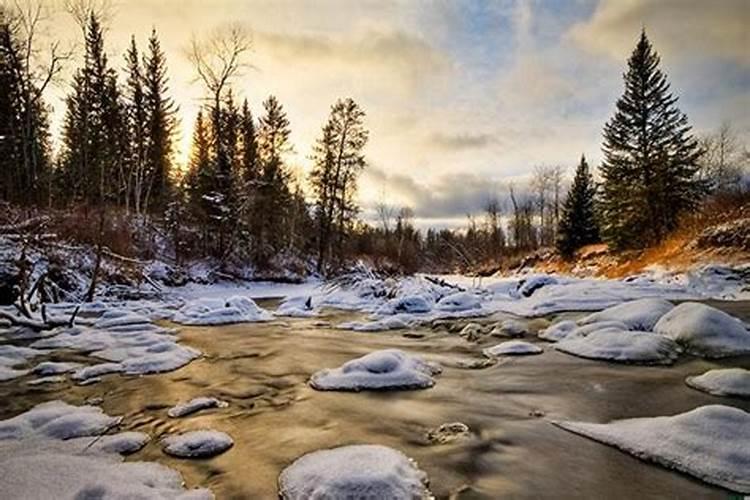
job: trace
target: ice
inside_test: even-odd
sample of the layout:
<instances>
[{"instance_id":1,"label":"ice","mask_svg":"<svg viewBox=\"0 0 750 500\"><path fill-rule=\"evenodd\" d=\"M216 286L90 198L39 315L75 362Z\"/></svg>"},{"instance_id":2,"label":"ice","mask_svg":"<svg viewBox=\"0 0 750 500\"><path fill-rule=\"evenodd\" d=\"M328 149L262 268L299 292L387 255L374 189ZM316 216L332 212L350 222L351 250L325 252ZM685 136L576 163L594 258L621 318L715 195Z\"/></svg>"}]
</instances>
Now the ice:
<instances>
[{"instance_id":1,"label":"ice","mask_svg":"<svg viewBox=\"0 0 750 500\"><path fill-rule=\"evenodd\" d=\"M539 332L537 336L541 339L552 342L556 342L564 339L574 330L579 326L575 321L569 320L564 320L556 323Z\"/></svg>"},{"instance_id":2,"label":"ice","mask_svg":"<svg viewBox=\"0 0 750 500\"><path fill-rule=\"evenodd\" d=\"M522 337L528 334L528 329L523 323L517 320L509 319L503 321L497 325L490 331L490 335L508 337Z\"/></svg>"},{"instance_id":3,"label":"ice","mask_svg":"<svg viewBox=\"0 0 750 500\"><path fill-rule=\"evenodd\" d=\"M394 449L379 445L353 445L308 453L296 460L282 472L279 478L279 495L283 500L332 499L386 499L413 500L432 498L427 488L428 479L426 474L417 468L416 464L402 453Z\"/></svg>"},{"instance_id":4,"label":"ice","mask_svg":"<svg viewBox=\"0 0 750 500\"><path fill-rule=\"evenodd\" d=\"M432 308L432 304L422 296L418 295L412 295L391 299L377 309L376 308L375 314L380 315L389 315L401 313L406 313L417 314L430 312Z\"/></svg>"},{"instance_id":5,"label":"ice","mask_svg":"<svg viewBox=\"0 0 750 500\"><path fill-rule=\"evenodd\" d=\"M268 312L257 306L253 300L244 296L234 296L226 299L208 298L196 299L185 304L172 318L174 322L186 325L218 325L247 322L267 321L272 319L272 315Z\"/></svg>"},{"instance_id":6,"label":"ice","mask_svg":"<svg viewBox=\"0 0 750 500\"><path fill-rule=\"evenodd\" d=\"M592 332L585 336L570 336L554 345L556 350L584 358L619 362L645 364L671 364L679 357L679 348L675 342L668 338L649 332L631 331L615 327L606 327Z\"/></svg>"},{"instance_id":7,"label":"ice","mask_svg":"<svg viewBox=\"0 0 750 500\"><path fill-rule=\"evenodd\" d=\"M80 367L81 363L59 362L54 362L46 361L38 364L31 370L35 375L44 376L63 374L71 371Z\"/></svg>"},{"instance_id":8,"label":"ice","mask_svg":"<svg viewBox=\"0 0 750 500\"><path fill-rule=\"evenodd\" d=\"M646 298L626 302L589 315L579 320L579 324L587 324L605 321L618 321L627 325L628 329L644 331L651 331L659 319L665 314L675 307L673 304L667 300L656 298Z\"/></svg>"},{"instance_id":9,"label":"ice","mask_svg":"<svg viewBox=\"0 0 750 500\"><path fill-rule=\"evenodd\" d=\"M539 354L543 352L543 349L531 343L517 340L510 341L506 341L489 348L483 350L484 354L489 357L494 357L506 355L522 355Z\"/></svg>"},{"instance_id":10,"label":"ice","mask_svg":"<svg viewBox=\"0 0 750 500\"><path fill-rule=\"evenodd\" d=\"M654 328L655 332L673 339L690 353L700 356L711 358L716 358L746 354L750 354L750 333L740 320L722 311L704 304L692 302L686 302L677 306L659 320Z\"/></svg>"},{"instance_id":11,"label":"ice","mask_svg":"<svg viewBox=\"0 0 750 500\"><path fill-rule=\"evenodd\" d=\"M122 458L115 452L108 453L106 447L95 445L88 449L79 440L63 441L41 439L37 440L0 441L0 490L3 498L36 500L49 499L92 499L97 498L155 500L208 500L214 497L207 489L185 490L179 473L160 464L144 462L122 462Z\"/></svg>"},{"instance_id":12,"label":"ice","mask_svg":"<svg viewBox=\"0 0 750 500\"><path fill-rule=\"evenodd\" d=\"M576 422L555 422L559 427L618 448L640 458L696 477L704 481L744 494L750 494L750 414L738 408L720 405L701 406L689 412L671 416L626 419L603 424Z\"/></svg>"},{"instance_id":13,"label":"ice","mask_svg":"<svg viewBox=\"0 0 750 500\"><path fill-rule=\"evenodd\" d=\"M0 345L0 382L9 380L29 374L29 370L23 369L17 369L18 366L26 364L31 359L37 356L44 354L43 352L32 348L24 347L20 347L12 345Z\"/></svg>"},{"instance_id":14,"label":"ice","mask_svg":"<svg viewBox=\"0 0 750 500\"><path fill-rule=\"evenodd\" d=\"M233 446L234 443L231 437L225 433L213 430L196 430L166 437L162 440L163 450L167 454L181 458L205 458L215 456L224 452Z\"/></svg>"},{"instance_id":15,"label":"ice","mask_svg":"<svg viewBox=\"0 0 750 500\"><path fill-rule=\"evenodd\" d=\"M725 369L716 369L710 370L701 375L695 376L687 377L686 382L691 387L714 395L721 396L741 397L750 398L750 371L742 368L729 368Z\"/></svg>"},{"instance_id":16,"label":"ice","mask_svg":"<svg viewBox=\"0 0 750 500\"><path fill-rule=\"evenodd\" d=\"M438 310L446 312L453 312L475 310L481 308L481 302L479 297L472 293L468 292L458 292L446 296L442 298L437 302L436 307Z\"/></svg>"},{"instance_id":17,"label":"ice","mask_svg":"<svg viewBox=\"0 0 750 500\"><path fill-rule=\"evenodd\" d=\"M100 434L117 425L121 419L104 414L100 407L92 406L74 406L61 401L57 400L38 405L26 412L7 420L0 421L0 441L11 439L43 438L64 439Z\"/></svg>"},{"instance_id":18,"label":"ice","mask_svg":"<svg viewBox=\"0 0 750 500\"><path fill-rule=\"evenodd\" d=\"M522 297L529 297L534 294L537 290L545 286L558 283L556 278L552 276L544 274L539 275L532 275L524 278L520 281L516 293Z\"/></svg>"},{"instance_id":19,"label":"ice","mask_svg":"<svg viewBox=\"0 0 750 500\"><path fill-rule=\"evenodd\" d=\"M228 406L228 403L212 397L197 397L185 403L181 403L169 409L167 413L169 417L176 418L190 415L204 409L215 408L224 408Z\"/></svg>"},{"instance_id":20,"label":"ice","mask_svg":"<svg viewBox=\"0 0 750 500\"><path fill-rule=\"evenodd\" d=\"M395 349L388 349L373 352L348 362L336 369L326 369L313 374L310 380L310 385L317 390L343 390L341 391L416 389L432 387L436 381L432 378L441 371L439 366L424 361L417 357Z\"/></svg>"}]
</instances>

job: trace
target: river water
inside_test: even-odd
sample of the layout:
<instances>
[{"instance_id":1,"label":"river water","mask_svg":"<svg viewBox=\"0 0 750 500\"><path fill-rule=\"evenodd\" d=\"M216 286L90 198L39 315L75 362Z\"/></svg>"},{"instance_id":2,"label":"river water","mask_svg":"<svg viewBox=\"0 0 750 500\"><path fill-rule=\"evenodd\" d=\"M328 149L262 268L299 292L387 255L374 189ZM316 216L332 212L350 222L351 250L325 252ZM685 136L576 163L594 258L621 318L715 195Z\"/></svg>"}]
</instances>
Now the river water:
<instances>
[{"instance_id":1,"label":"river water","mask_svg":"<svg viewBox=\"0 0 750 500\"><path fill-rule=\"evenodd\" d=\"M733 498L731 493L685 476L641 461L615 449L559 429L549 420L564 419L602 422L617 418L676 414L707 404L728 404L750 411L750 401L712 396L686 387L684 377L720 366L750 367L750 356L712 362L685 356L673 367L630 366L585 360L556 352L545 342L543 355L512 358L484 368L467 368L483 358L480 350L502 340L494 337L473 344L443 329L422 328L406 331L362 333L332 329L316 318L214 327L180 327L180 341L204 351L205 357L171 373L139 377L108 376L99 384L84 386L31 387L20 382L0 383L0 418L7 418L53 398L80 405L89 398L102 398L102 408L111 415L125 415L122 429L150 433L153 441L128 460L155 460L181 471L189 487L210 487L218 499L276 498L278 473L296 458L313 450L357 443L383 444L404 451L430 476L430 489L437 498L623 498ZM399 348L442 363L444 370L431 390L349 393L313 391L305 382L313 372L383 348ZM236 444L228 452L209 460L180 460L164 455L157 443L163 434L203 428L222 430L232 436ZM168 419L165 411L175 403L208 394L229 401L229 408L205 411L182 419ZM449 444L431 445L425 437L427 430L448 422L464 422L473 434ZM713 304L750 321L750 302ZM334 324L357 316L332 310L323 319ZM547 320L530 320L532 330L544 326ZM55 359L75 360L77 356L62 354Z\"/></svg>"}]
</instances>

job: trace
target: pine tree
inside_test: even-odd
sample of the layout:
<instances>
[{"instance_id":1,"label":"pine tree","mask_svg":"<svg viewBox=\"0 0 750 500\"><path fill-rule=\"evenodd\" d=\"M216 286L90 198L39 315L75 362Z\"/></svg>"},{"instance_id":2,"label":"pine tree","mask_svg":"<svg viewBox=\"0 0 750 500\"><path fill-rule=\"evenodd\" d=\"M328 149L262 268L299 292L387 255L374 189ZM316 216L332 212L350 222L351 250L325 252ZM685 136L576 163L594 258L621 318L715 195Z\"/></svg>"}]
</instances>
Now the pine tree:
<instances>
[{"instance_id":1,"label":"pine tree","mask_svg":"<svg viewBox=\"0 0 750 500\"><path fill-rule=\"evenodd\" d=\"M204 212L203 196L211 189L211 183L213 176L213 172L211 158L211 141L209 127L202 110L199 110L195 121L188 171L185 178L185 187L187 191L191 207L194 212Z\"/></svg>"},{"instance_id":2,"label":"pine tree","mask_svg":"<svg viewBox=\"0 0 750 500\"><path fill-rule=\"evenodd\" d=\"M603 151L601 205L604 238L615 248L642 246L661 239L669 231L675 228L680 214L696 206L705 188L696 176L701 151L692 135L686 116L676 106L678 98L671 93L667 77L659 68L660 60L644 30L628 62L628 71L624 74L625 92L616 104L616 113L605 126Z\"/></svg>"},{"instance_id":3,"label":"pine tree","mask_svg":"<svg viewBox=\"0 0 750 500\"><path fill-rule=\"evenodd\" d=\"M132 201L136 214L141 213L149 180L149 173L147 165L148 117L145 105L144 82L139 55L134 36L132 37L130 46L125 56L127 65L128 76L125 89L127 123L130 141L129 156L122 183L125 188L125 205L128 210Z\"/></svg>"},{"instance_id":4,"label":"pine tree","mask_svg":"<svg viewBox=\"0 0 750 500\"><path fill-rule=\"evenodd\" d=\"M561 255L568 258L580 247L599 241L599 231L594 207L596 192L596 188L585 158L582 154L581 160L576 170L574 180L563 206L562 216L558 227L557 248Z\"/></svg>"},{"instance_id":5,"label":"pine tree","mask_svg":"<svg viewBox=\"0 0 750 500\"><path fill-rule=\"evenodd\" d=\"M314 158L315 164L310 177L316 200L316 217L318 224L318 270L322 271L332 254L341 258L345 237L358 210L354 199L357 177L366 164L363 150L368 140L368 132L364 127L364 112L351 98L337 101L332 107L330 116L314 149Z\"/></svg>"},{"instance_id":6,"label":"pine tree","mask_svg":"<svg viewBox=\"0 0 750 500\"><path fill-rule=\"evenodd\" d=\"M246 184L252 184L257 180L258 174L257 147L257 141L254 120L246 98L242 105L240 130L241 138L241 176Z\"/></svg>"},{"instance_id":7,"label":"pine tree","mask_svg":"<svg viewBox=\"0 0 750 500\"><path fill-rule=\"evenodd\" d=\"M168 79L165 55L161 47L155 28L149 39L149 46L148 53L144 60L144 80L145 102L148 119L148 133L147 166L150 180L145 203L146 211L150 207L157 210L162 210L170 196L170 182L174 156L174 136L177 126L177 116L178 108L169 94Z\"/></svg>"},{"instance_id":8,"label":"pine tree","mask_svg":"<svg viewBox=\"0 0 750 500\"><path fill-rule=\"evenodd\" d=\"M80 199L93 204L99 204L111 199L118 186L112 184L127 156L128 137L124 110L114 70L108 66L107 56L104 51L103 30L97 17L92 14L89 18L85 32L85 54L84 65L75 73L72 91L66 101L67 107L63 133L63 148L61 159L59 186L67 198Z\"/></svg>"},{"instance_id":9,"label":"pine tree","mask_svg":"<svg viewBox=\"0 0 750 500\"><path fill-rule=\"evenodd\" d=\"M289 205L290 193L288 185L288 176L282 156L290 150L289 141L290 132L289 123L282 106L274 96L270 96L264 103L264 114L259 121L258 140L258 158L261 167L257 194L254 205L253 216L255 222L255 262L260 265L267 265L271 256L283 249L284 235L287 209Z\"/></svg>"}]
</instances>

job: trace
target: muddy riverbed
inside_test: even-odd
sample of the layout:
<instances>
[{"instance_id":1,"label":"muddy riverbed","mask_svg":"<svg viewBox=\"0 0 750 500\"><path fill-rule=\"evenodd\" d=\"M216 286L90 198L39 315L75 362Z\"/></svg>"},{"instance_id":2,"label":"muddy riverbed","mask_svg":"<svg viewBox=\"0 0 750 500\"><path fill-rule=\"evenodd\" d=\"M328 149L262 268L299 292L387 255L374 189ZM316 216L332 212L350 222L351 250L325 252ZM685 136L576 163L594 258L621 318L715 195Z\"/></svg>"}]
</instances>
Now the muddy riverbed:
<instances>
[{"instance_id":1,"label":"muddy riverbed","mask_svg":"<svg viewBox=\"0 0 750 500\"><path fill-rule=\"evenodd\" d=\"M443 328L369 333L337 330L320 322L336 324L356 316L331 310L325 317L212 327L180 327L180 341L200 349L206 356L175 372L141 377L106 376L103 382L89 386L64 384L30 387L27 377L0 384L0 418L8 418L47 400L60 399L76 404L98 397L106 413L125 416L121 430L138 430L152 435L152 442L127 460L155 460L181 471L189 487L209 487L219 499L276 498L278 476L283 468L305 452L347 444L366 443L389 445L412 457L430 477L430 489L437 498L731 498L731 493L638 459L607 446L567 432L549 423L552 419L602 422L617 418L678 414L706 404L728 404L750 411L750 400L715 397L686 387L684 377L718 367L750 367L750 356L711 362L683 355L673 367L648 367L589 361L554 351L551 344L529 337L545 349L542 355L510 358L482 368L469 368L483 357L480 350L503 340L490 337L472 343ZM441 363L444 370L431 390L349 393L313 391L305 382L318 369L338 366L351 359L382 348L398 348ZM234 448L209 460L181 460L165 456L158 445L160 435L203 428L222 430L234 438ZM178 420L166 416L168 407L197 396L214 396L229 402L229 408L209 410ZM472 433L449 444L429 444L425 434L431 429L448 422L464 422ZM750 302L713 304L750 322ZM533 331L548 323L540 319L527 322ZM76 355L56 354L55 360L76 360Z\"/></svg>"}]
</instances>

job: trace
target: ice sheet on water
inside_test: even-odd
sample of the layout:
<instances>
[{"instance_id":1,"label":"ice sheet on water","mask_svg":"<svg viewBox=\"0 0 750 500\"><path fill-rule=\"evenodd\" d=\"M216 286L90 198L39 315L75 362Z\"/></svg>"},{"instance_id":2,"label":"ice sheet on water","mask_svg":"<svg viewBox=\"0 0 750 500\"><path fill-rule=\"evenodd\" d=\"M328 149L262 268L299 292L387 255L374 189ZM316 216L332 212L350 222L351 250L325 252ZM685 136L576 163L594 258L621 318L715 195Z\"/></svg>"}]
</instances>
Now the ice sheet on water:
<instances>
[{"instance_id":1,"label":"ice sheet on water","mask_svg":"<svg viewBox=\"0 0 750 500\"><path fill-rule=\"evenodd\" d=\"M701 406L689 412L671 416L618 420L604 424L565 421L554 423L564 429L618 448L637 457L696 477L706 482L745 494L750 493L750 441L750 414L738 408L720 405Z\"/></svg>"}]
</instances>

